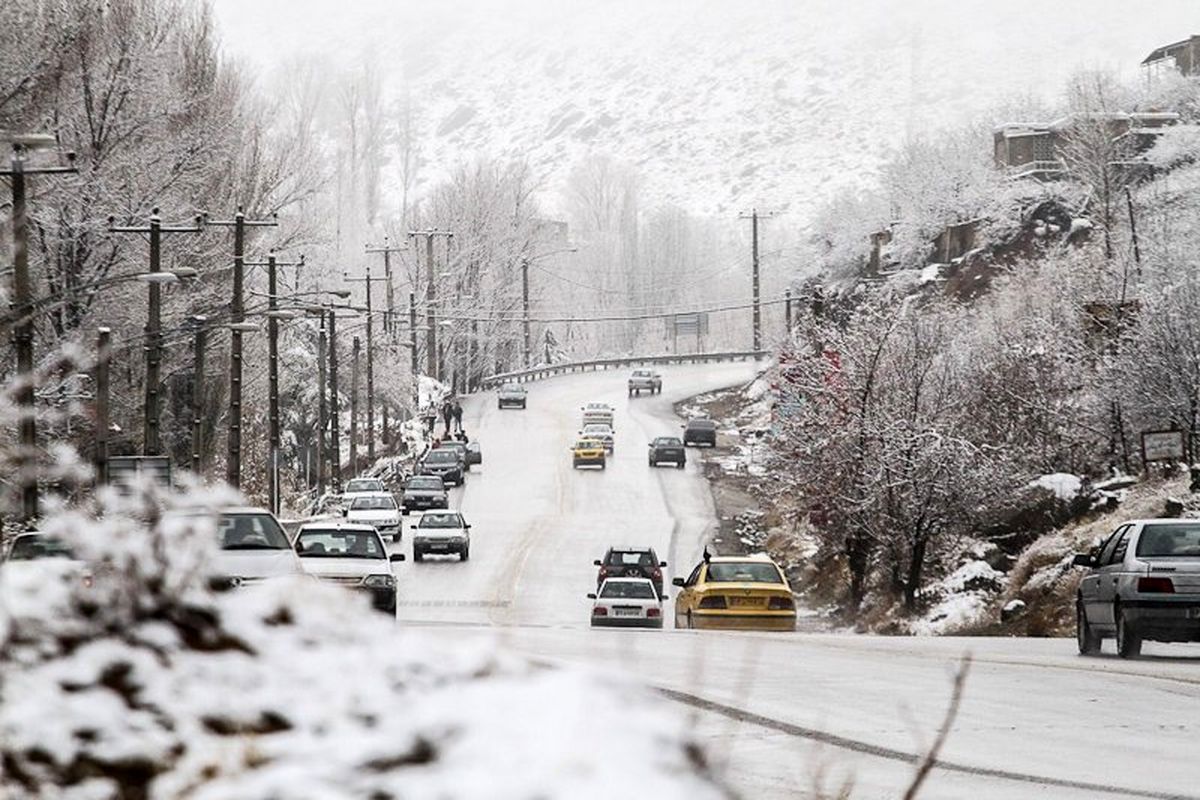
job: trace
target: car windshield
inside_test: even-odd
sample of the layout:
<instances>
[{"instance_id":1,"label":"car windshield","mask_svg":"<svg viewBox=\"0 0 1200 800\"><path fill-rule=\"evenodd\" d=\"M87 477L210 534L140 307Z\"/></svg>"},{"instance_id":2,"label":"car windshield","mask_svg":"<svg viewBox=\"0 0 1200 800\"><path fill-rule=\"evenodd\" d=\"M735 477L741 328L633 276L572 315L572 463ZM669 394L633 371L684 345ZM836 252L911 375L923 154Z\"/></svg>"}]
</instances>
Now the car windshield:
<instances>
[{"instance_id":1,"label":"car windshield","mask_svg":"<svg viewBox=\"0 0 1200 800\"><path fill-rule=\"evenodd\" d=\"M580 440L575 444L576 449L596 449L601 447L600 443L594 440Z\"/></svg>"},{"instance_id":2,"label":"car windshield","mask_svg":"<svg viewBox=\"0 0 1200 800\"><path fill-rule=\"evenodd\" d=\"M287 536L277 522L271 515L263 513L235 513L221 515L218 530L222 548L226 550L273 550L290 548Z\"/></svg>"},{"instance_id":3,"label":"car windshield","mask_svg":"<svg viewBox=\"0 0 1200 800\"><path fill-rule=\"evenodd\" d=\"M410 479L406 485L406 489L419 490L444 490L444 485L440 478L432 477L426 477L422 478L416 478Z\"/></svg>"},{"instance_id":4,"label":"car windshield","mask_svg":"<svg viewBox=\"0 0 1200 800\"><path fill-rule=\"evenodd\" d=\"M379 495L377 496L371 496L355 498L350 505L351 510L395 510L396 504L392 497L385 495Z\"/></svg>"},{"instance_id":5,"label":"car windshield","mask_svg":"<svg viewBox=\"0 0 1200 800\"><path fill-rule=\"evenodd\" d=\"M777 584L784 583L777 568L773 564L758 562L724 562L722 563L711 563L708 568L707 581L712 582L734 582L773 583Z\"/></svg>"},{"instance_id":6,"label":"car windshield","mask_svg":"<svg viewBox=\"0 0 1200 800\"><path fill-rule=\"evenodd\" d=\"M64 543L52 537L40 535L30 536L20 536L14 543L9 554L9 560L15 561L32 560L51 558L74 558L72 551Z\"/></svg>"},{"instance_id":7,"label":"car windshield","mask_svg":"<svg viewBox=\"0 0 1200 800\"><path fill-rule=\"evenodd\" d=\"M380 492L385 491L384 487L381 481L377 479L353 479L346 484L345 493L373 492Z\"/></svg>"},{"instance_id":8,"label":"car windshield","mask_svg":"<svg viewBox=\"0 0 1200 800\"><path fill-rule=\"evenodd\" d=\"M603 598L656 599L656 593L651 583L647 581L606 581L599 596Z\"/></svg>"},{"instance_id":9,"label":"car windshield","mask_svg":"<svg viewBox=\"0 0 1200 800\"><path fill-rule=\"evenodd\" d=\"M599 425L589 425L584 427L584 432L593 436L606 436L611 435L611 430L607 426Z\"/></svg>"},{"instance_id":10,"label":"car windshield","mask_svg":"<svg viewBox=\"0 0 1200 800\"><path fill-rule=\"evenodd\" d=\"M444 448L439 448L430 452L426 458L427 462L432 464L457 462L459 456L452 450Z\"/></svg>"},{"instance_id":11,"label":"car windshield","mask_svg":"<svg viewBox=\"0 0 1200 800\"><path fill-rule=\"evenodd\" d=\"M651 567L655 566L655 558L650 552L644 551L614 551L609 554L607 564L611 566L636 566Z\"/></svg>"},{"instance_id":12,"label":"car windshield","mask_svg":"<svg viewBox=\"0 0 1200 800\"><path fill-rule=\"evenodd\" d=\"M1150 524L1146 525L1139 539L1136 552L1137 557L1162 558L1200 558L1200 523L1171 523L1169 524Z\"/></svg>"},{"instance_id":13,"label":"car windshield","mask_svg":"<svg viewBox=\"0 0 1200 800\"><path fill-rule=\"evenodd\" d=\"M650 377L652 373L642 370L638 370L633 373L633 377Z\"/></svg>"},{"instance_id":14,"label":"car windshield","mask_svg":"<svg viewBox=\"0 0 1200 800\"><path fill-rule=\"evenodd\" d=\"M681 446L681 440L675 437L661 437L656 439L654 443L657 446Z\"/></svg>"},{"instance_id":15,"label":"car windshield","mask_svg":"<svg viewBox=\"0 0 1200 800\"><path fill-rule=\"evenodd\" d=\"M501 392L510 393L519 393L524 390L518 385L511 384L507 384L501 388Z\"/></svg>"},{"instance_id":16,"label":"car windshield","mask_svg":"<svg viewBox=\"0 0 1200 800\"><path fill-rule=\"evenodd\" d=\"M430 512L423 515L419 523L419 527L424 528L459 528L463 527L461 515L454 513L444 513Z\"/></svg>"},{"instance_id":17,"label":"car windshield","mask_svg":"<svg viewBox=\"0 0 1200 800\"><path fill-rule=\"evenodd\" d=\"M331 529L319 528L302 530L298 535L296 550L301 557L350 558L372 558L385 559L387 555L379 538L373 531Z\"/></svg>"}]
</instances>

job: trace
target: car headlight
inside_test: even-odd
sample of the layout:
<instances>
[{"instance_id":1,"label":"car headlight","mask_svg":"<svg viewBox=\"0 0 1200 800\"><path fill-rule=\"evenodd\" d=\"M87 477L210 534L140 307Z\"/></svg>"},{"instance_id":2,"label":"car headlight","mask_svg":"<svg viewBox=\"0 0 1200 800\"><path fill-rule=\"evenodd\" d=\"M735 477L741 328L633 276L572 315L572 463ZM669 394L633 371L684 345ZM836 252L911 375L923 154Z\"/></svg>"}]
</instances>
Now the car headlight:
<instances>
[{"instance_id":1,"label":"car headlight","mask_svg":"<svg viewBox=\"0 0 1200 800\"><path fill-rule=\"evenodd\" d=\"M395 586L395 577L389 574L377 574L375 575L369 575L363 580L362 585L368 588L391 588Z\"/></svg>"}]
</instances>

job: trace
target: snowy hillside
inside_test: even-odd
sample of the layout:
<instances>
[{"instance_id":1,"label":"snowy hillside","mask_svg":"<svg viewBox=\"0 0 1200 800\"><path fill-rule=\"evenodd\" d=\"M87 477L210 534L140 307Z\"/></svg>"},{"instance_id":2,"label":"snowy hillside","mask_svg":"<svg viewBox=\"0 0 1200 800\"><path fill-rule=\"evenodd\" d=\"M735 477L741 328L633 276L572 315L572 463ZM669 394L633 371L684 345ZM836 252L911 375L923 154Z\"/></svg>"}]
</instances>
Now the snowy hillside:
<instances>
[{"instance_id":1,"label":"snowy hillside","mask_svg":"<svg viewBox=\"0 0 1200 800\"><path fill-rule=\"evenodd\" d=\"M1127 4L1081 0L1051 4L1021 0L1003 4L943 0L831 2L786 0L663 2L459 2L417 4L402 12L379 2L358 2L317 31L288 27L278 16L298 18L294 7L320 9L319 0L284 3L280 0L249 4L217 0L218 17L232 49L255 60L251 50L268 34L283 46L347 62L374 52L395 96L406 94L420 118L425 184L440 177L440 169L481 153L529 160L552 196L576 157L589 151L605 152L639 166L646 198L725 215L752 204L801 210L834 187L864 181L899 140L967 120L1016 95L1054 100L1069 74L1080 68L1115 68L1132 77L1142 57L1154 47L1190 34L1194 8L1181 0L1157 2L1154 15L1130 15Z\"/></svg>"}]
</instances>

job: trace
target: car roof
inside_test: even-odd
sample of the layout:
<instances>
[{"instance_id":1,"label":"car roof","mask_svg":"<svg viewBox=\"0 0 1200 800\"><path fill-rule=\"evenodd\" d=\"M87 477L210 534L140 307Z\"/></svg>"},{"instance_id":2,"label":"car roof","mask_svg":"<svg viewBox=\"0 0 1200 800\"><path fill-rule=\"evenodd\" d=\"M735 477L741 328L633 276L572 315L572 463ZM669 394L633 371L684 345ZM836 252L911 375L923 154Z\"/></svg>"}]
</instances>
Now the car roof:
<instances>
[{"instance_id":1,"label":"car roof","mask_svg":"<svg viewBox=\"0 0 1200 800\"><path fill-rule=\"evenodd\" d=\"M608 548L608 552L654 552L654 548L649 546L639 545L630 545L626 546L612 546Z\"/></svg>"},{"instance_id":2,"label":"car roof","mask_svg":"<svg viewBox=\"0 0 1200 800\"><path fill-rule=\"evenodd\" d=\"M297 535L304 532L309 529L333 529L357 532L376 532L375 526L363 523L357 523L331 519L327 521L315 521L302 524L297 531Z\"/></svg>"},{"instance_id":3,"label":"car roof","mask_svg":"<svg viewBox=\"0 0 1200 800\"><path fill-rule=\"evenodd\" d=\"M394 498L391 492L366 492L364 493L358 493L360 496L355 498L356 500L361 499L368 499L379 498L394 499Z\"/></svg>"},{"instance_id":4,"label":"car roof","mask_svg":"<svg viewBox=\"0 0 1200 800\"><path fill-rule=\"evenodd\" d=\"M770 557L763 555L746 555L744 556L712 556L709 560L710 563L765 563L778 567L778 566Z\"/></svg>"},{"instance_id":5,"label":"car roof","mask_svg":"<svg viewBox=\"0 0 1200 800\"><path fill-rule=\"evenodd\" d=\"M617 583L617 582L640 583L653 583L650 579L642 577L615 577L613 578L607 578L602 582L606 583L611 582Z\"/></svg>"},{"instance_id":6,"label":"car roof","mask_svg":"<svg viewBox=\"0 0 1200 800\"><path fill-rule=\"evenodd\" d=\"M239 506L231 506L217 509L217 513L222 514L272 514L268 509L261 507Z\"/></svg>"}]
</instances>

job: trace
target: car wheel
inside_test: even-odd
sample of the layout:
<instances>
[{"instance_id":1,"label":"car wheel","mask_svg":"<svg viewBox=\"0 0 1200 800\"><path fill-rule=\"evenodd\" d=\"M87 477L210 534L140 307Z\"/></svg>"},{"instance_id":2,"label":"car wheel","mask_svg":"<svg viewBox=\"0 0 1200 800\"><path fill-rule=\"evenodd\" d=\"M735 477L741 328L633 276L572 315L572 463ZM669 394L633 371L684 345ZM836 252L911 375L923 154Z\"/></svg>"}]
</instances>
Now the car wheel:
<instances>
[{"instance_id":1,"label":"car wheel","mask_svg":"<svg viewBox=\"0 0 1200 800\"><path fill-rule=\"evenodd\" d=\"M1124 611L1118 606L1115 610L1117 652L1120 657L1125 659L1134 658L1140 655L1142 646L1142 638L1128 621Z\"/></svg>"},{"instance_id":2,"label":"car wheel","mask_svg":"<svg viewBox=\"0 0 1200 800\"><path fill-rule=\"evenodd\" d=\"M1095 633L1088 622L1085 609L1082 602L1078 600L1076 612L1078 652L1082 655L1093 655L1099 652L1101 648L1101 637Z\"/></svg>"},{"instance_id":3,"label":"car wheel","mask_svg":"<svg viewBox=\"0 0 1200 800\"><path fill-rule=\"evenodd\" d=\"M678 461L676 465L678 469L684 469L686 465L686 461Z\"/></svg>"},{"instance_id":4,"label":"car wheel","mask_svg":"<svg viewBox=\"0 0 1200 800\"><path fill-rule=\"evenodd\" d=\"M400 543L402 540L402 534L399 532L392 534L392 543Z\"/></svg>"},{"instance_id":5,"label":"car wheel","mask_svg":"<svg viewBox=\"0 0 1200 800\"><path fill-rule=\"evenodd\" d=\"M688 630L694 629L694 619L693 614L691 609L689 609L686 614L686 626Z\"/></svg>"},{"instance_id":6,"label":"car wheel","mask_svg":"<svg viewBox=\"0 0 1200 800\"><path fill-rule=\"evenodd\" d=\"M603 470L607 469L606 468L606 461L602 461L600 464L600 468Z\"/></svg>"},{"instance_id":7,"label":"car wheel","mask_svg":"<svg viewBox=\"0 0 1200 800\"><path fill-rule=\"evenodd\" d=\"M653 467L657 466L656 462L652 459L648 459L648 466Z\"/></svg>"},{"instance_id":8,"label":"car wheel","mask_svg":"<svg viewBox=\"0 0 1200 800\"><path fill-rule=\"evenodd\" d=\"M421 550L414 548L413 553L413 558L414 562L423 562L423 553Z\"/></svg>"},{"instance_id":9,"label":"car wheel","mask_svg":"<svg viewBox=\"0 0 1200 800\"><path fill-rule=\"evenodd\" d=\"M465 546L460 550L460 560L465 561L469 560L469 547Z\"/></svg>"}]
</instances>

